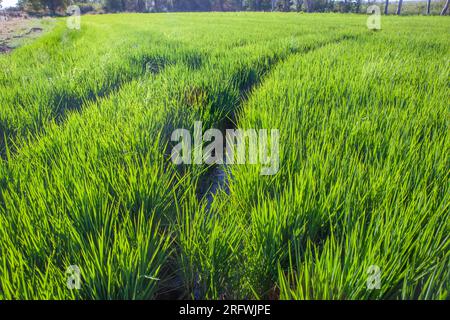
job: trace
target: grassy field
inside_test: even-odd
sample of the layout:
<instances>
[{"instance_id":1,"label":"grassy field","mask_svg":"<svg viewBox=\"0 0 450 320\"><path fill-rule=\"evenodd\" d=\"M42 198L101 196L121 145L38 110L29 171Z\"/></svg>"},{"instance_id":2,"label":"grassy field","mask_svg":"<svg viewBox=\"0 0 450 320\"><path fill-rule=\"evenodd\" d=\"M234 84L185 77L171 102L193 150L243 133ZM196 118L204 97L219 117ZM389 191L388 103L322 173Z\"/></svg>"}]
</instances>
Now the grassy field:
<instances>
[{"instance_id":1,"label":"grassy field","mask_svg":"<svg viewBox=\"0 0 450 320\"><path fill-rule=\"evenodd\" d=\"M450 299L450 146L449 125L450 19L446 17L382 17L382 31L368 31L365 15L270 13L122 14L81 17L81 30L69 30L62 19L47 35L0 58L0 299ZM204 128L277 128L280 132L280 171L274 176L260 176L260 165L237 165L226 168L226 185L214 194L202 191L214 168L204 166L176 166L170 161L171 133L178 128L193 130L195 121L203 121ZM68 290L66 269L75 264L81 271L81 290ZM381 269L380 289L367 290L370 266L377 266Z\"/></svg>"}]
</instances>

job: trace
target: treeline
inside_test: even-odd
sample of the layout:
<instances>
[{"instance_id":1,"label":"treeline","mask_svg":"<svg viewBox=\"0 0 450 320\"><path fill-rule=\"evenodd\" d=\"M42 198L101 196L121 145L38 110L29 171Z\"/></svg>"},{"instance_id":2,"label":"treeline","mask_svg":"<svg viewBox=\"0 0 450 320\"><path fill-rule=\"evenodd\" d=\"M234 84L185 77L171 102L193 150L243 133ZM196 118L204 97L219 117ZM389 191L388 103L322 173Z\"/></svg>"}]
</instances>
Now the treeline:
<instances>
[{"instance_id":1,"label":"treeline","mask_svg":"<svg viewBox=\"0 0 450 320\"><path fill-rule=\"evenodd\" d=\"M343 0L339 1L331 0L83 0L79 1L63 0L19 0L19 6L25 9L32 10L47 9L53 13L59 10L66 8L68 5L75 4L88 8L97 8L101 7L108 12L120 12L124 11L139 12L169 12L222 11L293 11L320 12L332 11L349 12L360 12L361 0Z\"/></svg>"},{"instance_id":2,"label":"treeline","mask_svg":"<svg viewBox=\"0 0 450 320\"><path fill-rule=\"evenodd\" d=\"M363 12L362 7L362 0L74 0L19 0L19 6L26 11L47 11L54 14L65 10L70 5L75 4L80 7L81 13L94 12L180 12L211 11L272 11L337 12L352 12L356 13ZM403 0L400 0L395 2L396 8L395 13L400 14L402 9ZM446 0L441 13L442 15L446 14L448 9L450 0ZM385 0L383 3L385 14L388 14L389 0ZM427 0L427 9L425 13L430 14L431 0ZM375 1L367 1L366 5L375 4Z\"/></svg>"}]
</instances>

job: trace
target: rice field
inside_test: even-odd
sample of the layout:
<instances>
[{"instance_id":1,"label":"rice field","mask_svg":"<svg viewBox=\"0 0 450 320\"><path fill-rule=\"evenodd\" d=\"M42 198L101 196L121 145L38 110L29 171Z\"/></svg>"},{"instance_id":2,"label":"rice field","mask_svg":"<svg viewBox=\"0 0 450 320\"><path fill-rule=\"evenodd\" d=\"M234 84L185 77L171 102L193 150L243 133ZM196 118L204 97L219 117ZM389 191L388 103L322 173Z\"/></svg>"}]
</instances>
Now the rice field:
<instances>
[{"instance_id":1,"label":"rice field","mask_svg":"<svg viewBox=\"0 0 450 320\"><path fill-rule=\"evenodd\" d=\"M81 30L68 29L63 18L42 37L0 58L0 299L337 299L450 299L450 105L450 19L446 17L382 17L382 29L376 32L366 29L366 15L273 13L172 13L168 14L122 14L81 16ZM193 131L195 121L202 121L204 128L279 129L279 171L276 175L261 176L261 165L176 165L170 160L172 132L180 127ZM79 288L72 290L67 285L69 267L76 266L80 271ZM379 286L369 288L373 269L379 277ZM215 182L217 169L225 176L221 183Z\"/></svg>"}]
</instances>

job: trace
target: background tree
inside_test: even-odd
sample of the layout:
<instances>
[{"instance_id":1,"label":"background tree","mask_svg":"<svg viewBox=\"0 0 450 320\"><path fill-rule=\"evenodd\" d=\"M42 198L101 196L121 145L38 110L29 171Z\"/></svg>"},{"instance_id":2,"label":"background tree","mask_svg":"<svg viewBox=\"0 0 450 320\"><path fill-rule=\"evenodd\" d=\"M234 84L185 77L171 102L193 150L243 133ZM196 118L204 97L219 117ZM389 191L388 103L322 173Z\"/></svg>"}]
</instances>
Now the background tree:
<instances>
[{"instance_id":1,"label":"background tree","mask_svg":"<svg viewBox=\"0 0 450 320\"><path fill-rule=\"evenodd\" d=\"M38 11L45 10L49 12L49 13L53 15L57 13L59 11L64 11L69 4L69 0L19 0L18 2L18 6L24 10L27 11Z\"/></svg>"},{"instance_id":2,"label":"background tree","mask_svg":"<svg viewBox=\"0 0 450 320\"><path fill-rule=\"evenodd\" d=\"M399 0L398 5L397 11L397 15L400 15L401 13L402 6L403 0Z\"/></svg>"},{"instance_id":3,"label":"background tree","mask_svg":"<svg viewBox=\"0 0 450 320\"><path fill-rule=\"evenodd\" d=\"M147 9L147 4L145 0L137 0L136 3L136 10L139 12L145 12Z\"/></svg>"},{"instance_id":4,"label":"background tree","mask_svg":"<svg viewBox=\"0 0 450 320\"><path fill-rule=\"evenodd\" d=\"M67 1L65 0L42 0L42 2L44 5L44 7L48 8L48 9L52 15L57 14L55 13L59 10L64 10L67 6Z\"/></svg>"},{"instance_id":5,"label":"background tree","mask_svg":"<svg viewBox=\"0 0 450 320\"><path fill-rule=\"evenodd\" d=\"M443 8L441 12L441 15L445 15L448 9L450 0L447 0L446 3Z\"/></svg>"},{"instance_id":6,"label":"background tree","mask_svg":"<svg viewBox=\"0 0 450 320\"><path fill-rule=\"evenodd\" d=\"M250 9L258 11L262 10L261 9L261 0L253 0L251 1L250 2Z\"/></svg>"},{"instance_id":7,"label":"background tree","mask_svg":"<svg viewBox=\"0 0 450 320\"><path fill-rule=\"evenodd\" d=\"M290 11L291 3L291 1L289 0L283 0L283 11L286 12Z\"/></svg>"},{"instance_id":8,"label":"background tree","mask_svg":"<svg viewBox=\"0 0 450 320\"><path fill-rule=\"evenodd\" d=\"M104 5L106 10L110 12L115 12L122 11L126 8L124 8L122 0L105 0L105 4Z\"/></svg>"},{"instance_id":9,"label":"background tree","mask_svg":"<svg viewBox=\"0 0 450 320\"><path fill-rule=\"evenodd\" d=\"M362 0L356 0L355 5L355 11L356 13L360 13L361 6L362 2Z\"/></svg>"},{"instance_id":10,"label":"background tree","mask_svg":"<svg viewBox=\"0 0 450 320\"><path fill-rule=\"evenodd\" d=\"M220 11L225 11L224 8L224 0L217 0L217 3Z\"/></svg>"},{"instance_id":11,"label":"background tree","mask_svg":"<svg viewBox=\"0 0 450 320\"><path fill-rule=\"evenodd\" d=\"M312 12L312 0L306 0L306 11L308 12Z\"/></svg>"},{"instance_id":12,"label":"background tree","mask_svg":"<svg viewBox=\"0 0 450 320\"><path fill-rule=\"evenodd\" d=\"M124 11L137 12L198 11L240 11L244 10L257 11L281 11L288 12L292 10L311 12L352 12L359 13L362 5L362 0L19 0L21 7L28 11L46 11L54 14L58 12L62 13L68 5L74 3L78 4L82 3L87 6L81 8L83 13L93 11L101 6L108 12L120 12ZM427 14L431 14L431 0L421 1L421 7L417 7L420 13ZM384 0L384 14L389 14L389 0ZM403 0L399 0L396 14L401 14ZM443 15L448 12L449 1L447 1L441 13ZM373 0L369 0L365 3L369 5L376 2Z\"/></svg>"},{"instance_id":13,"label":"background tree","mask_svg":"<svg viewBox=\"0 0 450 320\"><path fill-rule=\"evenodd\" d=\"M234 6L236 11L240 11L243 10L243 2L245 1L241 0L235 0L235 4Z\"/></svg>"}]
</instances>

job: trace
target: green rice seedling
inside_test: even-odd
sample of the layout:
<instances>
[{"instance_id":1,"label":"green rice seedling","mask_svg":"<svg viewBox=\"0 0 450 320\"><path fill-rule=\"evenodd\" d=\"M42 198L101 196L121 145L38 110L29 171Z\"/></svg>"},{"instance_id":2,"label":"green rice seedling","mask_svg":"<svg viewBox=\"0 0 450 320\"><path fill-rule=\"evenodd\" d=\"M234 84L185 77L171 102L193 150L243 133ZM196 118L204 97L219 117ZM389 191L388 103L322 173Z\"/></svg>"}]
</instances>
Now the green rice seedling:
<instances>
[{"instance_id":1,"label":"green rice seedling","mask_svg":"<svg viewBox=\"0 0 450 320\"><path fill-rule=\"evenodd\" d=\"M251 281L248 290L258 297L269 297L274 294L285 299L443 298L448 296L448 249L448 161L445 150L449 148L447 121L448 115L448 94L446 77L438 77L449 45L442 39L425 33L412 40L391 39L384 35L363 38L325 47L304 56L296 56L278 68L251 98L238 123L240 127L280 128L281 138L281 170L275 177L261 177L259 168L252 166L236 166L231 169L230 194L222 199L230 202L228 215L241 217L245 231L240 251L247 269L243 274ZM380 290L366 290L367 270L374 265L382 269ZM434 63L420 64L421 58ZM444 65L446 75L449 65Z\"/></svg>"},{"instance_id":2,"label":"green rice seedling","mask_svg":"<svg viewBox=\"0 0 450 320\"><path fill-rule=\"evenodd\" d=\"M254 298L297 299L449 299L449 168L448 105L448 42L445 37L448 20L436 17L385 18L382 32L372 33L365 28L365 16L240 13L188 14L134 14L83 16L81 32L66 30L62 21L46 36L0 59L0 122L3 158L0 163L0 299L154 299L162 297L199 299ZM211 169L210 165L176 166L170 160L172 131L182 128L192 131L196 121L202 121L205 128L276 128L280 130L280 170L275 176L260 176L260 165L231 166L226 190L199 192ZM76 265L80 272L80 291L67 288L67 269ZM367 290L369 271L375 265L381 269L379 290Z\"/></svg>"}]
</instances>

